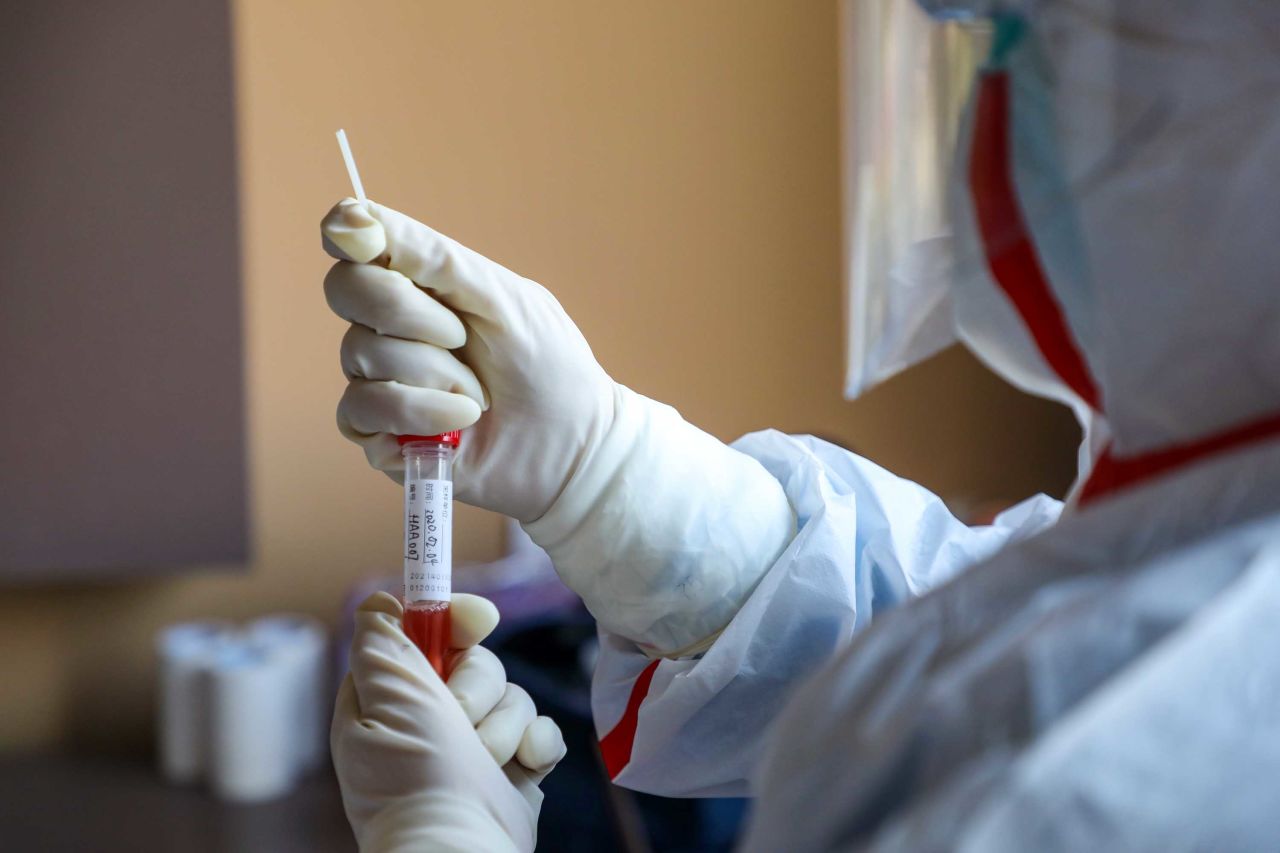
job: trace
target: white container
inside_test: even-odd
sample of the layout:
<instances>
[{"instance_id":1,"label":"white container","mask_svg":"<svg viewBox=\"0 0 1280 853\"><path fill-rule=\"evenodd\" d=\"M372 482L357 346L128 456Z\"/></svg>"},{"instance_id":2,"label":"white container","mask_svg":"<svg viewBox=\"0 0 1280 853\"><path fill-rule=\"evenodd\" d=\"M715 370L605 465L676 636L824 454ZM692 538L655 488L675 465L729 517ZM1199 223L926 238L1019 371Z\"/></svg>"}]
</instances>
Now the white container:
<instances>
[{"instance_id":1,"label":"white container","mask_svg":"<svg viewBox=\"0 0 1280 853\"><path fill-rule=\"evenodd\" d=\"M295 776L300 776L320 766L326 760L328 723L332 713L333 697L328 689L328 636L323 626L317 619L297 614L274 614L251 622L246 631L249 642L280 667L282 681L280 688L288 693L291 753Z\"/></svg>"},{"instance_id":2,"label":"white container","mask_svg":"<svg viewBox=\"0 0 1280 853\"><path fill-rule=\"evenodd\" d=\"M161 630L155 639L158 663L157 718L157 746L161 773L166 780L176 784L190 784L200 781L208 770L209 730L206 672L211 660L233 639L234 631L228 623L219 621L200 621L171 625Z\"/></svg>"},{"instance_id":3,"label":"white container","mask_svg":"<svg viewBox=\"0 0 1280 853\"><path fill-rule=\"evenodd\" d=\"M218 652L208 671L210 740L209 781L213 793L221 799L238 802L258 802L282 796L290 791L296 777L294 752L292 671L283 661L267 654L243 638Z\"/></svg>"}]
</instances>

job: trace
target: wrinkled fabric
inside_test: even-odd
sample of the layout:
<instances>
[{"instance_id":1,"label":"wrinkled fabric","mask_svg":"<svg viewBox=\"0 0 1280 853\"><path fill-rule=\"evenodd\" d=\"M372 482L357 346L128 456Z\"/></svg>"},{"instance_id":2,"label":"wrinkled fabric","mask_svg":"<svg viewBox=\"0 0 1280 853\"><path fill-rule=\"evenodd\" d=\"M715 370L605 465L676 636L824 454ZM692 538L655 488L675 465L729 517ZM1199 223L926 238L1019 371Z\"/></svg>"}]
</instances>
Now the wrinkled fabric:
<instances>
[{"instance_id":1,"label":"wrinkled fabric","mask_svg":"<svg viewBox=\"0 0 1280 853\"><path fill-rule=\"evenodd\" d=\"M758 758L765 732L797 683L841 649L876 616L940 584L1009 543L1043 529L1057 518L1061 504L1041 495L1001 514L991 526L969 527L957 520L936 495L848 451L817 439L767 431L746 436L733 447L759 461L782 486L798 520L798 532L709 651L696 660L663 660L657 667L639 715L631 761L614 780L629 788L671 796L742 796L749 792L747 781ZM602 737L619 721L637 677L650 661L630 643L602 629L602 648L593 684L593 711Z\"/></svg>"},{"instance_id":2,"label":"wrinkled fabric","mask_svg":"<svg viewBox=\"0 0 1280 853\"><path fill-rule=\"evenodd\" d=\"M1216 461L1070 518L975 567L943 588L888 615L809 680L778 720L757 777L759 801L745 850L890 850L1269 849L1280 829L1280 655L1280 622L1280 447L1272 446Z\"/></svg>"}]
</instances>

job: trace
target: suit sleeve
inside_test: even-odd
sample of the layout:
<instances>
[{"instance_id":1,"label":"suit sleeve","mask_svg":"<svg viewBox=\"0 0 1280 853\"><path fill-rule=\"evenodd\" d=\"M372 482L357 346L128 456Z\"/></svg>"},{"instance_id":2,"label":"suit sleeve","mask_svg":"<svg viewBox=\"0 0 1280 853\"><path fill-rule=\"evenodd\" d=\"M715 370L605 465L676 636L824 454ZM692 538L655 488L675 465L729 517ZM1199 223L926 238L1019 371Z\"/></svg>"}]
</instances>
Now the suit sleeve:
<instances>
[{"instance_id":1,"label":"suit sleeve","mask_svg":"<svg viewBox=\"0 0 1280 853\"><path fill-rule=\"evenodd\" d=\"M733 446L757 459L782 485L797 517L797 534L712 646L694 659L651 660L624 639L601 631L601 650L592 686L592 706L605 764L615 782L631 789L668 796L744 796L766 732L797 683L846 646L877 614L937 586L1014 540L1034 534L1056 520L1062 504L1041 494L1001 514L991 526L969 527L957 520L936 495L848 451L819 440L769 431L747 435Z\"/></svg>"}]
</instances>

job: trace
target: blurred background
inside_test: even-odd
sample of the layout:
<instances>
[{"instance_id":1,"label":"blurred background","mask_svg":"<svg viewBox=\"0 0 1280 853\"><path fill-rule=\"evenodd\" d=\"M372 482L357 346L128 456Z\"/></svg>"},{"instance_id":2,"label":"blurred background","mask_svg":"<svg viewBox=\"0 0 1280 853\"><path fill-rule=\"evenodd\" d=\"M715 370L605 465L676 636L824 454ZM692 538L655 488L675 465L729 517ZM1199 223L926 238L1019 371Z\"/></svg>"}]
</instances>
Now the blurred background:
<instances>
[{"instance_id":1,"label":"blurred background","mask_svg":"<svg viewBox=\"0 0 1280 853\"><path fill-rule=\"evenodd\" d=\"M1077 431L1070 414L1007 387L954 348L854 402L845 401L838 5L834 0L484 3L245 0L178 4L125 0L109 4L25 4L0 36L5 231L18 251L0 262L4 304L5 535L0 553L0 801L27 803L21 818L0 805L0 831L51 832L30 779L118 803L171 821L173 845L191 849L298 849L352 849L330 779L323 773L286 806L206 807L198 790L169 795L149 770L155 743L157 630L197 617L240 620L280 611L310 615L339 637L343 604L356 585L399 572L402 496L333 426L343 384L337 347L345 326L324 305L318 220L349 189L333 131L348 130L369 196L405 211L553 290L614 377L725 440L763 428L822 435L935 490L969 519L1042 490L1060 496L1072 478ZM459 563L495 561L509 548L503 518L460 506L454 552ZM111 553L61 537L46 516L95 518ZM663 804L608 804L609 792L591 791L611 821L637 807L653 841ZM587 636L571 607L556 643ZM55 498L80 488L87 511Z\"/></svg>"}]
</instances>

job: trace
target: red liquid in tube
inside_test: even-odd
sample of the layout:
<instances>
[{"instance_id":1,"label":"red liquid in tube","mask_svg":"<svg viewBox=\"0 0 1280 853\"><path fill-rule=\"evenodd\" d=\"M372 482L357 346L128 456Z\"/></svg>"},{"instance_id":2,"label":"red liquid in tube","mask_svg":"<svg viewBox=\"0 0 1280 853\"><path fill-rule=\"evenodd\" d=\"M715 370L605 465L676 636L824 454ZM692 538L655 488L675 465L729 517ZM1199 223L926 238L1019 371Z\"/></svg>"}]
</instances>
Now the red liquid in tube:
<instances>
[{"instance_id":1,"label":"red liquid in tube","mask_svg":"<svg viewBox=\"0 0 1280 853\"><path fill-rule=\"evenodd\" d=\"M405 608L403 627L406 634L416 647L421 650L435 671L443 678L447 676L446 666L448 666L451 629L450 605L445 602L433 602L426 605L411 605Z\"/></svg>"}]
</instances>

